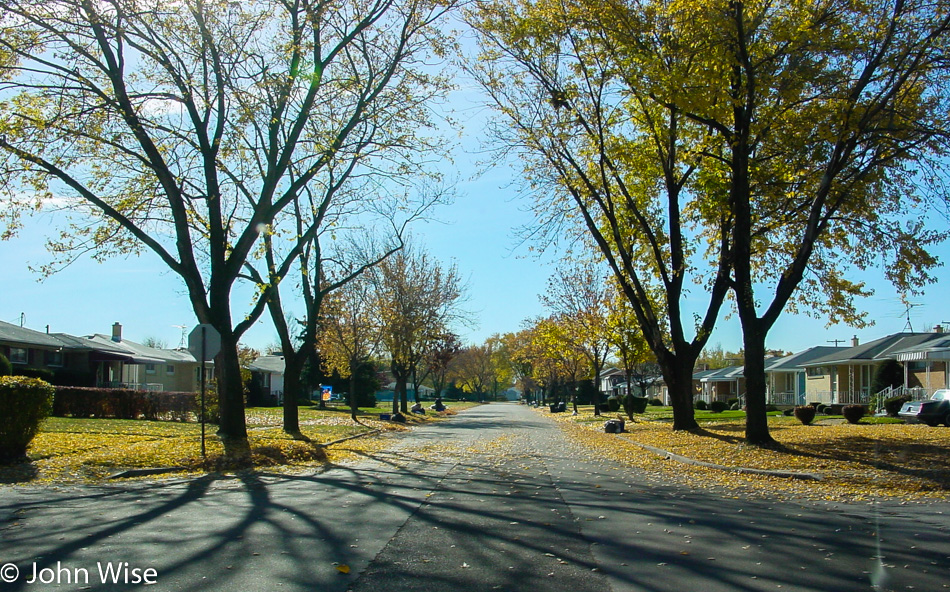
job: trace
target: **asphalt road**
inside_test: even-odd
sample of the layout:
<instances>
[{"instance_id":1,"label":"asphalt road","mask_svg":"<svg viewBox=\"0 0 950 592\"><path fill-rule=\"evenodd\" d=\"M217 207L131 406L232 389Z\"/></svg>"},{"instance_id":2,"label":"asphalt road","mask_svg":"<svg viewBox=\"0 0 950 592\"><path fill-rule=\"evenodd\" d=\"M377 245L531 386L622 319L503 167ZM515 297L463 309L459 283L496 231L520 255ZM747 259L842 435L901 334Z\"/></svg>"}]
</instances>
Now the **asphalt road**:
<instances>
[{"instance_id":1,"label":"asphalt road","mask_svg":"<svg viewBox=\"0 0 950 592\"><path fill-rule=\"evenodd\" d=\"M306 475L217 477L89 487L0 487L0 590L133 590L149 583L148 590L229 591L530 591L755 591L950 590L950 505L841 504L740 499L709 490L691 491L666 480L596 460L566 439L551 421L520 405L490 405L471 409L450 420L394 437L386 451L357 463Z\"/></svg>"}]
</instances>

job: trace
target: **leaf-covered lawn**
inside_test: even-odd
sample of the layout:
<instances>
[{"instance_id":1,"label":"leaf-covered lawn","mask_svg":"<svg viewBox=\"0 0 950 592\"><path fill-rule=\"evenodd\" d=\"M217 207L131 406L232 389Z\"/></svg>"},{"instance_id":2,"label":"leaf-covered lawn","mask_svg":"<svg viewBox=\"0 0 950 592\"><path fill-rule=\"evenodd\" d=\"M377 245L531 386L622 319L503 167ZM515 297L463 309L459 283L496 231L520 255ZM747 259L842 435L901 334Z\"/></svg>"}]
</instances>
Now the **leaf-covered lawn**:
<instances>
[{"instance_id":1,"label":"leaf-covered lawn","mask_svg":"<svg viewBox=\"0 0 950 592\"><path fill-rule=\"evenodd\" d=\"M41 483L99 480L124 470L179 467L192 473L218 469L224 451L215 435L216 425L206 425L206 459L200 455L200 424L133 420L48 418L27 451L31 462L0 467L0 483L32 482ZM326 410L303 408L299 410L301 432L313 442L296 441L282 431L282 408L252 408L245 411L254 465L291 470L333 462L340 462L373 452L383 446L383 440L372 433L406 430L410 427L379 420L379 414L387 409L362 409L356 423L351 420L348 409ZM410 425L435 420L440 416L431 413L425 416L410 416ZM370 435L325 447L321 445L361 434ZM451 409L460 410L473 404L452 404Z\"/></svg>"},{"instance_id":2,"label":"leaf-covered lawn","mask_svg":"<svg viewBox=\"0 0 950 592\"><path fill-rule=\"evenodd\" d=\"M744 443L744 418L699 421L701 429L695 432L673 432L670 422L649 420L626 424L626 434L603 434L602 421L617 415L609 414L595 420L589 407L573 418L569 413L550 415L579 441L606 458L621 463L680 477L690 485L705 487L726 487L743 493L784 494L814 498L858 500L881 497L896 497L909 500L930 497L950 498L950 428L900 423L876 423L866 420L854 425L832 418L822 418L814 425L804 426L796 418L779 416L769 418L771 435L782 445L780 450L761 449ZM694 466L672 461L638 447L635 443L645 444L700 461L733 467L813 473L822 477L819 481L791 479L738 473Z\"/></svg>"}]
</instances>

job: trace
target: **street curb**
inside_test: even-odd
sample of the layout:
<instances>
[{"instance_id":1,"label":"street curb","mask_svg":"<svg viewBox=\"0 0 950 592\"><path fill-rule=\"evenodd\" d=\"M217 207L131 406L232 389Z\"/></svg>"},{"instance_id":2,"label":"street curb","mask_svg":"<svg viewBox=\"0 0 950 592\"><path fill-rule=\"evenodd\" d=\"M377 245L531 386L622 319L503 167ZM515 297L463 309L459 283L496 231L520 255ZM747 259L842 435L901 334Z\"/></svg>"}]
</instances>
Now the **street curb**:
<instances>
[{"instance_id":1,"label":"street curb","mask_svg":"<svg viewBox=\"0 0 950 592\"><path fill-rule=\"evenodd\" d=\"M644 449L671 460L686 464L708 468L743 474L752 474L792 479L821 481L823 478L820 474L750 468L744 467L733 467L701 461L680 455L655 447L643 444L620 434L621 438Z\"/></svg>"},{"instance_id":2,"label":"street curb","mask_svg":"<svg viewBox=\"0 0 950 592\"><path fill-rule=\"evenodd\" d=\"M108 480L113 480L163 474L177 472L186 471L187 467L157 467L159 468L136 469L131 469L122 471L112 474L107 477ZM329 442L316 444L316 446L324 448L331 445L366 436L380 433L383 430L377 429L368 431Z\"/></svg>"},{"instance_id":3,"label":"street curb","mask_svg":"<svg viewBox=\"0 0 950 592\"><path fill-rule=\"evenodd\" d=\"M106 478L110 480L162 474L174 472L178 472L187 470L187 467L157 467L159 468L136 469L132 469L121 471L110 475Z\"/></svg>"},{"instance_id":4,"label":"street curb","mask_svg":"<svg viewBox=\"0 0 950 592\"><path fill-rule=\"evenodd\" d=\"M331 445L362 437L380 433L383 431L380 429L375 429L369 431L354 435L343 438L329 442L317 444L317 446L322 447L327 447Z\"/></svg>"}]
</instances>

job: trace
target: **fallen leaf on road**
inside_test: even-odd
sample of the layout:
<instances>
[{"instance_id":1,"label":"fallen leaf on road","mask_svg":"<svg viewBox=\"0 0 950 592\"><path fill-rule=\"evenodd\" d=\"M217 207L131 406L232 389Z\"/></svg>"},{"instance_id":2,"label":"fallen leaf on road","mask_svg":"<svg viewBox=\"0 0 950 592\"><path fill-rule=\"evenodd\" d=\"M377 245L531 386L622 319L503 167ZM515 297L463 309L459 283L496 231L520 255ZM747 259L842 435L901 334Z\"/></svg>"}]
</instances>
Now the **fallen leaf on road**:
<instances>
[{"instance_id":1,"label":"fallen leaf on road","mask_svg":"<svg viewBox=\"0 0 950 592\"><path fill-rule=\"evenodd\" d=\"M340 573L347 574L350 572L350 568L348 565L342 564L341 565L337 565L336 568Z\"/></svg>"}]
</instances>

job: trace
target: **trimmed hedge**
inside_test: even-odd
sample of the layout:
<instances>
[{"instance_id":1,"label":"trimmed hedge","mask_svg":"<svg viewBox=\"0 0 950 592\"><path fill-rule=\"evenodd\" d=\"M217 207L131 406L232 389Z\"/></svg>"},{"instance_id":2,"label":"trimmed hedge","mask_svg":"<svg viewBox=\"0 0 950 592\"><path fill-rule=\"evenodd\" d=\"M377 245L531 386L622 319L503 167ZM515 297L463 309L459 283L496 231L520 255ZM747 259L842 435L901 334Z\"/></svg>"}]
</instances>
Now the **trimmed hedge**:
<instances>
[{"instance_id":1,"label":"trimmed hedge","mask_svg":"<svg viewBox=\"0 0 950 592\"><path fill-rule=\"evenodd\" d=\"M805 406L796 406L794 409L794 416L804 425L809 425L814 420L817 410L814 406L807 405Z\"/></svg>"},{"instance_id":2,"label":"trimmed hedge","mask_svg":"<svg viewBox=\"0 0 950 592\"><path fill-rule=\"evenodd\" d=\"M717 400L713 401L709 404L709 410L714 413L721 413L731 407L728 403L724 401Z\"/></svg>"},{"instance_id":3,"label":"trimmed hedge","mask_svg":"<svg viewBox=\"0 0 950 592\"><path fill-rule=\"evenodd\" d=\"M195 393L139 391L135 390L81 387L56 387L56 393L53 405L53 415L59 417L133 419L187 421L197 415L199 400Z\"/></svg>"},{"instance_id":4,"label":"trimmed hedge","mask_svg":"<svg viewBox=\"0 0 950 592\"><path fill-rule=\"evenodd\" d=\"M863 418L866 413L866 408L862 405L856 404L854 405L847 405L842 408L842 414L847 421L852 424L856 424Z\"/></svg>"},{"instance_id":5,"label":"trimmed hedge","mask_svg":"<svg viewBox=\"0 0 950 592\"><path fill-rule=\"evenodd\" d=\"M0 376L0 463L25 458L27 448L39 429L40 424L51 412L54 393L54 388L46 382L34 378L18 376Z\"/></svg>"},{"instance_id":6,"label":"trimmed hedge","mask_svg":"<svg viewBox=\"0 0 950 592\"><path fill-rule=\"evenodd\" d=\"M891 417L898 417L898 413L904 404L914 399L908 394L892 397L884 400L883 405L886 414Z\"/></svg>"},{"instance_id":7,"label":"trimmed hedge","mask_svg":"<svg viewBox=\"0 0 950 592\"><path fill-rule=\"evenodd\" d=\"M623 399L623 404L625 412L632 418L634 414L641 414L645 413L649 400L645 397L637 397L630 393L627 393Z\"/></svg>"}]
</instances>

